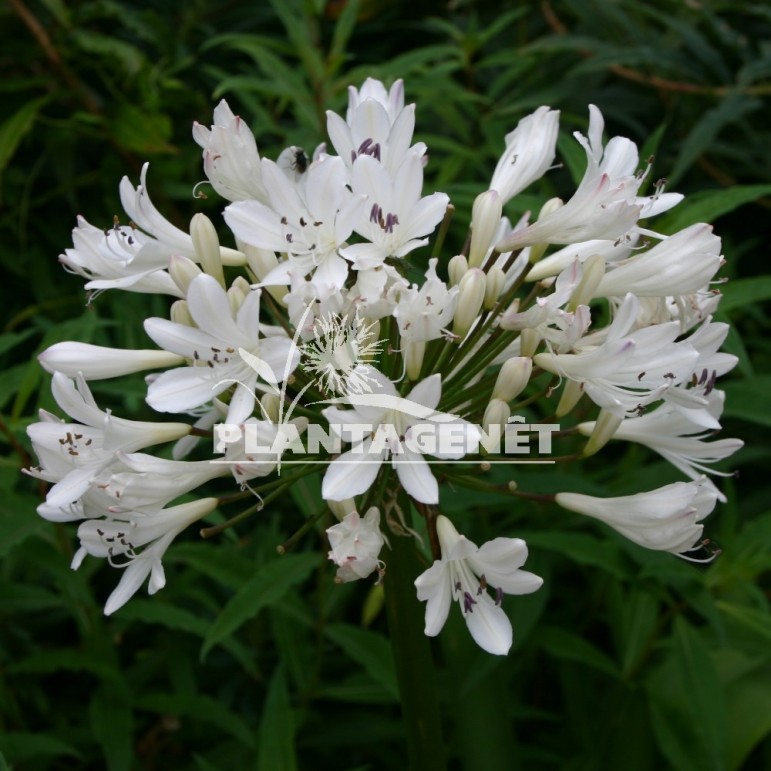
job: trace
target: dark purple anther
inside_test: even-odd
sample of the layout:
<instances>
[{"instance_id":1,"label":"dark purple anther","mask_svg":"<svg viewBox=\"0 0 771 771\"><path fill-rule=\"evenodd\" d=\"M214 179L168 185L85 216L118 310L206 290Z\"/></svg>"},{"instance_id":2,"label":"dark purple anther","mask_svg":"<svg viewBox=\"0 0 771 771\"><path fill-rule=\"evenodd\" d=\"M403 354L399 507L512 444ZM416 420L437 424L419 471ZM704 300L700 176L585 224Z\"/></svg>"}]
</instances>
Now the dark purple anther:
<instances>
[{"instance_id":1,"label":"dark purple anther","mask_svg":"<svg viewBox=\"0 0 771 771\"><path fill-rule=\"evenodd\" d=\"M473 611L473 607L476 603L476 601L469 592L465 591L464 594L464 598L463 602L464 608L464 612L469 613Z\"/></svg>"}]
</instances>

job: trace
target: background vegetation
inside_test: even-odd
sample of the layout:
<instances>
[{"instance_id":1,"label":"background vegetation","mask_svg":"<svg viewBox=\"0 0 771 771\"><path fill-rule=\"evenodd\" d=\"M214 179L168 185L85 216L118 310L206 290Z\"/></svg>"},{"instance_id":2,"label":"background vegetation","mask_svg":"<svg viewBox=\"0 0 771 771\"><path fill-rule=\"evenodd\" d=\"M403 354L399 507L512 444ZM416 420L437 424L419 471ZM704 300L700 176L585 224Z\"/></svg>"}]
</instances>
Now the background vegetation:
<instances>
[{"instance_id":1,"label":"background vegetation","mask_svg":"<svg viewBox=\"0 0 771 771\"><path fill-rule=\"evenodd\" d=\"M144 346L141 319L166 312L164 299L108 292L86 307L82 281L65 274L57 263L78 213L105 227L120 210L116 184L150 160L149 187L157 206L184 229L195 210L218 217L223 201L190 194L203 175L190 131L193 119L209 125L212 108L222 96L249 122L264 153L273 158L288 143L312 149L324 134L324 109L344 109L347 86L370 76L405 79L408 100L418 102L418 135L432 150L426 188L448 191L461 213L485 187L508 132L523 114L544 103L562 109L564 169L550 176L550 196L566 188L582 156L568 131L586 126L588 102L601 106L609 134L627 134L656 157L654 173L689 198L660 224L667 233L695 221L714 221L724 241L726 287L720 316L735 325L727 346L741 361L727 383L726 436L740 435L748 446L731 461L742 477L720 481L729 498L708 521L709 534L724 550L719 560L704 568L632 546L605 529L551 508L495 500L481 509L474 494L452 495L447 510L481 541L499 534L522 536L531 545L530 567L547 579L543 591L509 602L517 641L508 659L490 657L473 647L457 615L435 647L447 755L453 769L622 769L746 769L771 767L771 616L769 612L771 521L767 494L771 327L760 301L771 297L771 278L766 273L771 199L771 9L761 0L557 0L539 3L451 0L273 0L269 1L11 0L0 9L0 257L3 303L0 356L0 769L191 769L396 768L404 766L404 737L382 599L369 585L334 586L323 539L314 530L280 561L274 550L322 506L313 484L297 485L293 497L211 543L183 536L167 554L168 588L152 599L140 594L112 618L102 616L102 603L117 579L114 571L94 560L71 572L75 528L43 522L34 511L44 491L18 471L30 462L25 430L40 407L55 409L34 354L58 340L74 339L128 347ZM623 495L676 479L666 464L632 448L608 466L515 474L520 487L544 493L566 488ZM143 415L143 381L97 384L97 395L126 417ZM532 200L526 195L513 202L512 217Z\"/></svg>"}]
</instances>

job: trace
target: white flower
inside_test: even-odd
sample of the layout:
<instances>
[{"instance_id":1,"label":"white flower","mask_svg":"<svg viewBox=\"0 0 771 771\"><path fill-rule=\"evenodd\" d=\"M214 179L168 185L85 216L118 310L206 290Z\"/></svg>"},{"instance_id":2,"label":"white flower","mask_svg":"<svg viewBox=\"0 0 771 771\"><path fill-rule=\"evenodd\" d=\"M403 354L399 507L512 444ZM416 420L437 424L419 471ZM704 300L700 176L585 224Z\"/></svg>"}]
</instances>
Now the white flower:
<instances>
[{"instance_id":1,"label":"white flower","mask_svg":"<svg viewBox=\"0 0 771 771\"><path fill-rule=\"evenodd\" d=\"M680 332L678 323L674 322L633 330L639 307L638 299L629 293L620 308L602 343L596 346L577 344L578 352L569 354L540 353L534 357L534 363L546 370L577 382L595 403L619 416L638 409L660 398L668 388L687 379L699 354L688 342L675 342Z\"/></svg>"},{"instance_id":2,"label":"white flower","mask_svg":"<svg viewBox=\"0 0 771 771\"><path fill-rule=\"evenodd\" d=\"M371 507L362 519L356 511L351 512L338 524L326 529L331 549L327 555L338 567L336 575L338 581L343 583L365 578L378 568L380 551L384 543L384 538L380 530L380 513L376 507Z\"/></svg>"},{"instance_id":3,"label":"white flower","mask_svg":"<svg viewBox=\"0 0 771 771\"><path fill-rule=\"evenodd\" d=\"M638 297L648 296L661 297L694 293L708 284L723 262L720 252L721 239L713 234L711 225L696 224L665 238L647 251L635 254L622 262L615 262L605 274L594 294L595 297L622 296L631 291Z\"/></svg>"},{"instance_id":4,"label":"white flower","mask_svg":"<svg viewBox=\"0 0 771 771\"><path fill-rule=\"evenodd\" d=\"M425 282L419 287L415 283L409 289L403 288L396 290L398 301L392 315L397 319L402 340L409 342L426 342L440 338L454 315L458 286L448 290L446 284L438 278L436 271L437 259L432 257L429 261L429 267L425 274Z\"/></svg>"},{"instance_id":5,"label":"white flower","mask_svg":"<svg viewBox=\"0 0 771 771\"><path fill-rule=\"evenodd\" d=\"M422 157L427 149L422 142L410 147L415 123L415 104L405 106L403 82L398 79L388 92L381 82L368 77L360 91L349 86L349 104L345 121L333 111L327 111L327 130L334 148L348 167L352 167L358 158L368 156L380 162L391 172L395 172L408 152L413 152Z\"/></svg>"},{"instance_id":6,"label":"white flower","mask_svg":"<svg viewBox=\"0 0 771 771\"><path fill-rule=\"evenodd\" d=\"M701 474L708 473L725 476L730 474L712 469L708 465L725 459L740 449L744 444L741 440L732 438L704 441L712 436L712 431L704 431L704 424L708 421L701 417L695 422L683 411L666 402L650 413L640 416L625 419L613 435L613 439L629 441L644 445L658 453L691 479L698 479ZM708 406L704 408L715 422L722 411L724 392L713 390L708 396ZM579 423L579 431L586 436L591 435L595 422ZM724 501L725 497L719 493L719 500Z\"/></svg>"},{"instance_id":7,"label":"white flower","mask_svg":"<svg viewBox=\"0 0 771 771\"><path fill-rule=\"evenodd\" d=\"M213 277L203 274L192 280L188 290L188 308L197 328L158 318L150 318L144 323L147 334L162 348L185 357L192 364L165 372L152 381L148 390L147 402L159 412L184 412L203 405L236 383L235 391L229 405L227 422L237 424L250 416L255 404L254 389L258 387L258 374L239 354L239 348L260 358L274 374L274 383L283 380L286 371L293 372L299 357L289 338L282 332L265 337L260 336L262 328L259 317L260 293L256 290L249 293L234 316L227 293Z\"/></svg>"},{"instance_id":8,"label":"white flower","mask_svg":"<svg viewBox=\"0 0 771 771\"><path fill-rule=\"evenodd\" d=\"M427 602L425 616L425 635L435 636L440 632L447 618L452 600L457 599L470 633L477 644L486 651L498 655L507 655L512 643L512 626L501 606L503 594L529 594L539 589L544 580L534 574L520 569L527 557L527 546L521 539L498 537L479 547L459 534L449 519L439 514L436 523L442 557L415 580L418 599ZM494 601L488 593L488 588L497 593Z\"/></svg>"},{"instance_id":9,"label":"white flower","mask_svg":"<svg viewBox=\"0 0 771 771\"><path fill-rule=\"evenodd\" d=\"M322 483L323 499L341 500L359 495L369 489L382 466L389 458L405 491L416 500L425 503L439 503L438 484L423 456L424 452L442 459L457 459L476 450L480 437L479 429L460 418L435 411L441 397L441 376L434 375L417 384L405 398L399 397L392 382L374 368L366 367L368 380L377 387L377 393L357 395L350 394L339 402L354 405L353 410L342 410L330 406L323 411L333 430L344 441L353 441L353 447L329 464ZM367 427L363 435L359 430L362 425Z\"/></svg>"},{"instance_id":10,"label":"white flower","mask_svg":"<svg viewBox=\"0 0 771 771\"><path fill-rule=\"evenodd\" d=\"M72 559L72 569L78 569L87 554L107 559L112 567L124 569L124 573L118 585L106 602L104 611L107 616L121 607L134 595L149 576L148 593L153 594L165 586L165 576L161 560L172 540L186 527L205 516L216 508L218 500L214 498L205 498L149 514L129 512L103 520L89 520L81 524L78 530L81 546Z\"/></svg>"},{"instance_id":11,"label":"white flower","mask_svg":"<svg viewBox=\"0 0 771 771\"><path fill-rule=\"evenodd\" d=\"M554 500L562 507L603 521L630 540L645 548L681 554L695 548L702 534L703 525L699 524L712 511L719 496L715 486L705 477L700 477L694 482L676 482L652 491L623 497L601 498L573 493L558 493Z\"/></svg>"},{"instance_id":12,"label":"white flower","mask_svg":"<svg viewBox=\"0 0 771 771\"><path fill-rule=\"evenodd\" d=\"M414 249L427 243L427 237L444 217L449 201L447 194L437 192L422 198L423 170L419 154L409 151L392 177L384 166L370 156L360 156L352 168L351 181L353 192L366 197L366 209L353 228L367 241L343 248L339 252L352 262L356 270L379 267L388 256L403 257Z\"/></svg>"},{"instance_id":13,"label":"white flower","mask_svg":"<svg viewBox=\"0 0 771 771\"><path fill-rule=\"evenodd\" d=\"M68 271L88 279L85 288L94 292L110 289L119 289L142 293L158 293L181 297L181 292L165 270L173 248L145 234L134 227L116 225L104 231L88 223L82 216L77 219L77 227L72 231L73 247L60 255L59 260Z\"/></svg>"},{"instance_id":14,"label":"white flower","mask_svg":"<svg viewBox=\"0 0 771 771\"><path fill-rule=\"evenodd\" d=\"M165 351L151 350L130 350L113 348L71 341L54 344L38 355L38 360L44 369L51 373L58 372L73 378L80 374L87 380L97 380L116 377L149 369L154 369L178 365L183 362L183 357Z\"/></svg>"},{"instance_id":15,"label":"white flower","mask_svg":"<svg viewBox=\"0 0 771 771\"><path fill-rule=\"evenodd\" d=\"M498 191L504 204L544 174L553 163L559 124L559 112L541 105L534 113L520 120L516 128L505 137L506 148L497 165L490 184L490 189Z\"/></svg>"},{"instance_id":16,"label":"white flower","mask_svg":"<svg viewBox=\"0 0 771 771\"><path fill-rule=\"evenodd\" d=\"M42 421L29 426L27 431L42 467L27 471L32 475L56 484L48 491L46 502L48 507L68 507L83 495L97 475L114 462L117 451L133 452L152 445L175 440L190 433L190 426L182 423L161 423L134 421L115 417L97 406L84 380L78 377L77 388L72 380L59 373L55 373L52 382L53 394L60 408L80 423L63 423L48 413L41 413Z\"/></svg>"},{"instance_id":17,"label":"white flower","mask_svg":"<svg viewBox=\"0 0 771 771\"><path fill-rule=\"evenodd\" d=\"M295 185L273 161L263 159L261 166L263 179L268 189L268 203L245 201L232 204L225 209L225 220L239 240L259 248L287 254L288 258L263 278L262 285L289 284L293 273L305 276L313 272L314 283L342 287L348 275L348 264L339 254L339 249L348 239L365 204L364 196L351 194L347 186L347 172L340 158L325 156L312 164Z\"/></svg>"},{"instance_id":18,"label":"white flower","mask_svg":"<svg viewBox=\"0 0 771 771\"><path fill-rule=\"evenodd\" d=\"M203 149L204 170L213 188L224 198L230 201L255 199L263 202L267 201L267 194L260 175L260 158L254 135L242 119L233 113L224 98L213 111L214 125L209 129L197 122L193 123L193 138Z\"/></svg>"}]
</instances>

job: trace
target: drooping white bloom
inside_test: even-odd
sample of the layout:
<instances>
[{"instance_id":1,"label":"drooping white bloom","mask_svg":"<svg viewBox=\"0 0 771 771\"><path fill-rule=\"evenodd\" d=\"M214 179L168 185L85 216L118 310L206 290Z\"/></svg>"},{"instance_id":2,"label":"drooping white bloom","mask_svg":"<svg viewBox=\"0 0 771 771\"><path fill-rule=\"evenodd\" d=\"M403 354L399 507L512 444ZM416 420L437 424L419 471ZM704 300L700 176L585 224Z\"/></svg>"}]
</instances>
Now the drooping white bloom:
<instances>
[{"instance_id":1,"label":"drooping white bloom","mask_svg":"<svg viewBox=\"0 0 771 771\"><path fill-rule=\"evenodd\" d=\"M449 519L439 514L436 524L442 557L415 580L418 599L426 602L425 623L425 635L436 636L445 624L453 598L458 602L470 633L477 644L487 652L497 655L506 655L511 648L513 635L511 624L501 606L503 594L529 594L539 589L543 582L541 578L521 568L527 557L527 547L522 539L499 537L487 542L480 547L459 534ZM496 593L495 601L488 593L489 588Z\"/></svg>"},{"instance_id":2,"label":"drooping white bloom","mask_svg":"<svg viewBox=\"0 0 771 771\"><path fill-rule=\"evenodd\" d=\"M697 422L689 419L685 412L666 402L654 410L639 417L626 418L613 435L613 439L634 442L648 447L658 453L691 479L698 479L702 474L729 475L710 468L710 464L718 462L737 452L744 444L741 440L729 438L707 441L712 435L712 431L704 431L705 418L699 418ZM706 408L714 422L721 415L724 398L724 392L714 390L707 396L708 404ZM579 431L588 437L592 433L594 422L579 423ZM724 501L725 497L719 493L719 500Z\"/></svg>"},{"instance_id":3,"label":"drooping white bloom","mask_svg":"<svg viewBox=\"0 0 771 771\"><path fill-rule=\"evenodd\" d=\"M134 452L149 446L179 439L190 432L190 426L182 423L162 423L134 421L116 417L98 407L84 380L78 377L77 384L60 373L55 373L52 382L53 395L61 409L79 423L63 423L48 413L41 413L42 421L29 426L27 431L42 468L27 470L30 475L55 483L46 496L46 503L49 507L62 508L74 503L84 494L98 474L115 461L117 451Z\"/></svg>"},{"instance_id":4,"label":"drooping white bloom","mask_svg":"<svg viewBox=\"0 0 771 771\"><path fill-rule=\"evenodd\" d=\"M458 417L435 412L441 396L441 376L436 374L418 383L405 398L399 397L392 382L374 368L367 367L367 378L376 391L370 394L351 394L339 401L353 405L351 411L328 407L322 411L333 431L343 440L352 442L352 448L329 463L322 484L323 499L342 500L364 493L373 484L382 464L390 460L405 491L416 500L427 504L438 503L438 484L423 455L427 454L444 459L458 459L477 449L480 437L478 428Z\"/></svg>"},{"instance_id":5,"label":"drooping white bloom","mask_svg":"<svg viewBox=\"0 0 771 771\"><path fill-rule=\"evenodd\" d=\"M417 152L408 152L392 176L384 166L370 156L363 156L357 159L351 174L351 183L354 194L366 197L366 208L353 227L366 241L343 248L339 252L352 262L356 270L379 267L388 256L403 257L414 249L427 243L427 236L432 233L445 214L450 199L446 194L437 192L421 198L424 170Z\"/></svg>"},{"instance_id":6,"label":"drooping white bloom","mask_svg":"<svg viewBox=\"0 0 771 771\"><path fill-rule=\"evenodd\" d=\"M192 364L162 373L149 386L147 400L151 407L161 412L184 412L203 405L235 384L235 390L229 406L227 422L238 424L250 416L255 405L255 390L258 386L258 374L239 354L239 348L260 358L274 374L274 382L281 382L287 373L293 371L299 358L292 342L283 331L263 337L259 314L260 292L256 290L249 293L234 316L226 292L214 278L203 273L191 282L188 292L188 308L197 328L158 318L150 318L145 323L146 332L161 348L184 357Z\"/></svg>"},{"instance_id":7,"label":"drooping white bloom","mask_svg":"<svg viewBox=\"0 0 771 771\"><path fill-rule=\"evenodd\" d=\"M336 577L339 582L343 583L365 578L378 568L380 551L384 543L384 538L380 530L380 511L375 507L371 507L362 519L356 510L346 515L342 521L326 530L331 548L327 556L338 566Z\"/></svg>"},{"instance_id":8,"label":"drooping white bloom","mask_svg":"<svg viewBox=\"0 0 771 771\"><path fill-rule=\"evenodd\" d=\"M254 135L242 119L234 113L223 98L213 112L214 125L209 129L195 121L193 125L193 138L202 149L204 170L212 186L222 197L230 201L249 200L267 201L267 194L261 179L260 168L260 158Z\"/></svg>"},{"instance_id":9,"label":"drooping white bloom","mask_svg":"<svg viewBox=\"0 0 771 771\"><path fill-rule=\"evenodd\" d=\"M67 341L54 344L38 355L38 360L46 371L51 373L58 372L73 378L80 374L87 380L97 380L116 377L149 369L163 368L182 364L183 357L166 351L150 350L132 350L112 348L73 341Z\"/></svg>"},{"instance_id":10,"label":"drooping white bloom","mask_svg":"<svg viewBox=\"0 0 771 771\"><path fill-rule=\"evenodd\" d=\"M576 353L555 354L550 352L537 354L534 358L534 363L546 370L577 382L590 398L599 406L619 415L632 412L660 398L668 388L689 378L698 354L692 346L684 341L676 342L680 325L674 322L633 330L640 302L631 293L625 299L601 344L582 348L579 340Z\"/></svg>"},{"instance_id":11,"label":"drooping white bloom","mask_svg":"<svg viewBox=\"0 0 771 771\"><path fill-rule=\"evenodd\" d=\"M69 271L88 279L85 285L86 290L97 292L110 289L121 289L134 292L167 294L178 297L183 296L176 285L165 270L171 253L171 247L145 234L133 227L122 226L118 224L104 231L88 223L83 217L78 216L76 228L72 231L73 247L60 255L59 261Z\"/></svg>"},{"instance_id":12,"label":"drooping white bloom","mask_svg":"<svg viewBox=\"0 0 771 771\"><path fill-rule=\"evenodd\" d=\"M181 531L214 510L217 505L217 498L205 498L152 513L126 512L104 520L89 520L82 523L77 532L82 544L73 557L72 568L78 569L87 554L107 559L111 565L124 570L121 580L106 602L104 612L109 615L121 607L134 595L149 576L148 593L153 594L165 586L165 575L161 560L168 546Z\"/></svg>"},{"instance_id":13,"label":"drooping white bloom","mask_svg":"<svg viewBox=\"0 0 771 771\"><path fill-rule=\"evenodd\" d=\"M712 512L719 494L713 484L705 477L698 477L696 481L673 483L652 491L628 496L603 498L573 493L558 493L554 500L562 507L603 521L630 540L645 548L681 554L695 548L703 532L702 520Z\"/></svg>"},{"instance_id":14,"label":"drooping white bloom","mask_svg":"<svg viewBox=\"0 0 771 771\"><path fill-rule=\"evenodd\" d=\"M621 262L615 262L605 274L594 294L595 297L622 296L631 291L638 297L652 296L659 297L691 294L708 284L723 262L720 252L721 239L713 234L712 226L701 223L686 228L671 236L667 237L645 252L637 253Z\"/></svg>"},{"instance_id":15,"label":"drooping white bloom","mask_svg":"<svg viewBox=\"0 0 771 771\"><path fill-rule=\"evenodd\" d=\"M490 189L498 191L504 204L544 174L554 162L560 112L541 105L534 113L520 120L516 128L505 137L506 148L497 165L490 184Z\"/></svg>"}]
</instances>

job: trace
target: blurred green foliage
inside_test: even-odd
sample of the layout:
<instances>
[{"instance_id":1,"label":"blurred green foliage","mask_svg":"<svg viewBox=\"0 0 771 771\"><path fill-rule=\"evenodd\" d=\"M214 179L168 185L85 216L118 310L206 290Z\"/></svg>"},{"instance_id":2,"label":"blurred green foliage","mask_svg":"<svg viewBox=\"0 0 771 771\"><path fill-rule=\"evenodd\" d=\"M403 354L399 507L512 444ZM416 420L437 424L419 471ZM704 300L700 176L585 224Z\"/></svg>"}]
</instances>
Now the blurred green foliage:
<instances>
[{"instance_id":1,"label":"blurred green foliage","mask_svg":"<svg viewBox=\"0 0 771 771\"><path fill-rule=\"evenodd\" d=\"M130 347L144 345L141 320L165 312L163 299L107 293L86 308L82 280L66 275L57 263L78 213L105 227L119 211L117 181L150 160L149 188L158 207L183 228L196 210L217 217L224 202L191 194L203 174L190 131L194 119L208 125L213 106L223 96L248 121L268 157L290 143L311 150L324 134L325 109L344 109L347 87L367 77L405 78L408 100L418 102L418 138L430 144L427 188L446 190L463 213L488 180L507 133L522 115L543 103L562 109L565 132L559 146L566 168L552 175L550 195L564 190L580 156L567 130L585 127L587 103L599 105L610 133L629 135L656 159L653 172L690 197L660 224L665 233L698 220L716 221L727 259L721 316L736 325L726 347L741 360L727 387L726 433L748 441L733 463L743 476L722 483L729 498L707 525L724 554L707 568L642 550L570 514L502 499L480 508L474 492L456 491L446 509L480 541L502 533L524 537L531 547L530 568L547 579L542 592L509 603L516 647L505 661L477 651L456 614L435 646L447 755L455 769L677 769L747 769L771 767L771 617L769 610L771 523L767 492L771 327L761 302L771 297L771 277L765 274L771 202L771 10L762 0L554 0L550 2L331 0L230 1L11 0L0 9L0 261L4 273L0 373L0 769L172 769L189 770L331 768L363 771L404 766L404 735L381 595L376 587L334 584L319 532L312 531L292 554L277 560L274 549L320 509L319 491L306 481L269 512L210 543L184 537L168 552L168 587L156 598L137 597L111 619L103 618L101 604L116 580L114 571L93 561L71 572L74 528L43 522L34 511L44 491L18 471L30 462L24 428L53 400L33 355L57 340L74 339ZM521 488L549 492L548 486L619 495L657 486L676 478L665 465L631 447L626 455L545 480L533 471L516 473ZM143 382L97 389L124 415L143 413ZM525 194L511 204L514 217L534 200ZM453 237L461 241L466 223L458 216Z\"/></svg>"}]
</instances>

